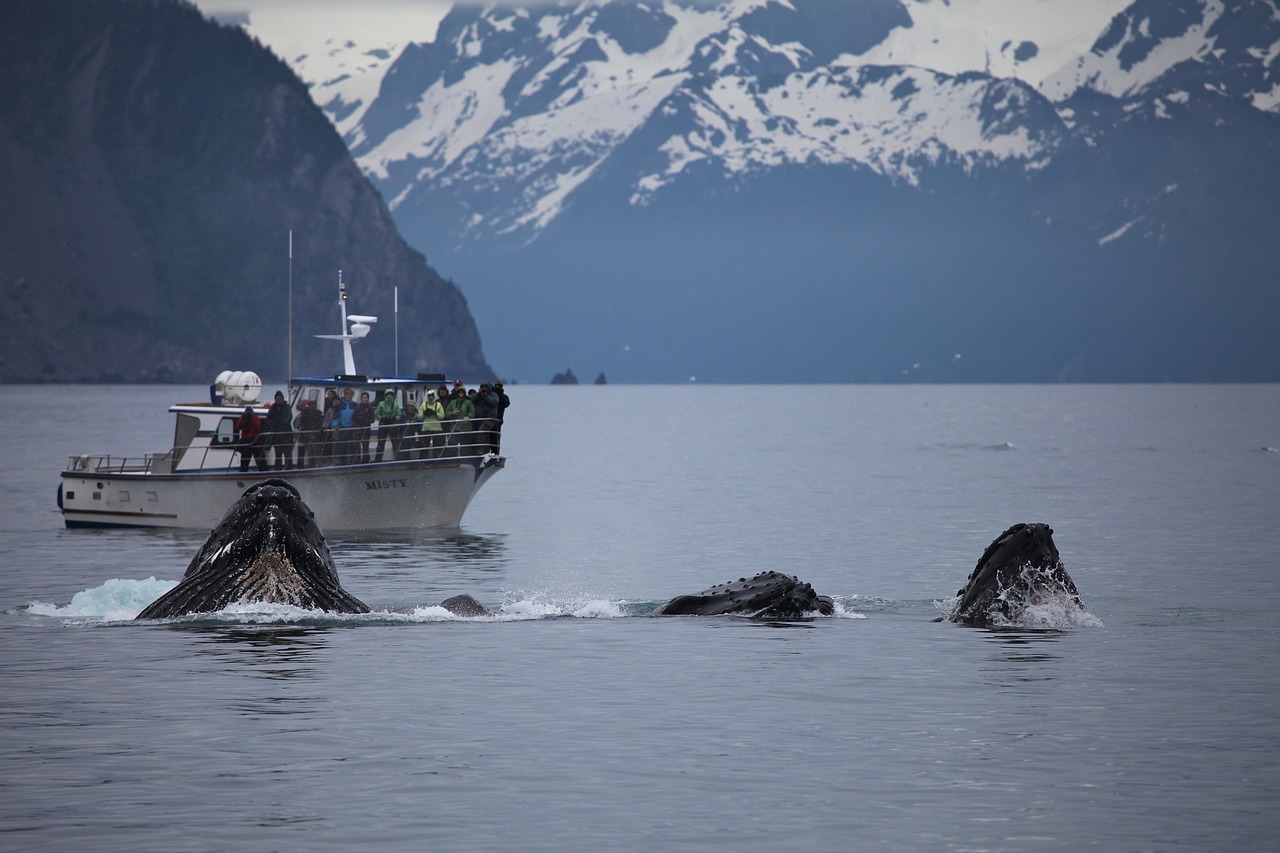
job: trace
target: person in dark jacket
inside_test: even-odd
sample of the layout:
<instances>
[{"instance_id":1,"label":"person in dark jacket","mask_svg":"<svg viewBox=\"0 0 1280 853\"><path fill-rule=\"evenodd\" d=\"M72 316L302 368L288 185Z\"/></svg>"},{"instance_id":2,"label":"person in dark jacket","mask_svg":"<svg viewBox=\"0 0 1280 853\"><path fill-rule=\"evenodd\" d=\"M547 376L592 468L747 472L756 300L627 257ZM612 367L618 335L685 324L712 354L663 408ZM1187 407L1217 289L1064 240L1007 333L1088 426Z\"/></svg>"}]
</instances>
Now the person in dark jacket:
<instances>
[{"instance_id":1,"label":"person in dark jacket","mask_svg":"<svg viewBox=\"0 0 1280 853\"><path fill-rule=\"evenodd\" d=\"M290 415L290 408L282 392L277 391L264 421L264 428L266 443L273 448L274 471L291 470L293 466L293 452L294 438Z\"/></svg>"},{"instance_id":2,"label":"person in dark jacket","mask_svg":"<svg viewBox=\"0 0 1280 853\"><path fill-rule=\"evenodd\" d=\"M370 402L368 392L362 392L353 417L353 422L357 430L358 461L362 464L370 462L369 444L371 436L371 427L375 420L375 406Z\"/></svg>"},{"instance_id":3,"label":"person in dark jacket","mask_svg":"<svg viewBox=\"0 0 1280 853\"><path fill-rule=\"evenodd\" d=\"M294 423L298 436L298 446L297 467L314 467L322 462L323 434L324 422L323 415L311 400L302 400L299 405L299 413Z\"/></svg>"},{"instance_id":4,"label":"person in dark jacket","mask_svg":"<svg viewBox=\"0 0 1280 853\"><path fill-rule=\"evenodd\" d=\"M241 416L234 422L233 427L241 457L240 466L240 472L247 472L249 468L250 457L252 457L259 472L268 471L265 452L262 442L262 427L261 420L252 407L248 405Z\"/></svg>"},{"instance_id":5,"label":"person in dark jacket","mask_svg":"<svg viewBox=\"0 0 1280 853\"><path fill-rule=\"evenodd\" d=\"M505 392L503 382L499 380L494 383L493 389L498 396L499 400L497 419L500 424L504 422L506 409L510 406L511 402L509 397Z\"/></svg>"},{"instance_id":6,"label":"person in dark jacket","mask_svg":"<svg viewBox=\"0 0 1280 853\"><path fill-rule=\"evenodd\" d=\"M499 402L496 419L496 426L493 433L493 452L498 453L500 452L501 431L505 420L505 412L511 403L509 396L505 393L503 381L499 380L494 383L493 390L498 396Z\"/></svg>"},{"instance_id":7,"label":"person in dark jacket","mask_svg":"<svg viewBox=\"0 0 1280 853\"><path fill-rule=\"evenodd\" d=\"M482 383L473 402L476 417L475 432L476 453L481 454L494 451L496 447L495 433L498 425L497 417L500 405L500 399L491 386L487 383Z\"/></svg>"}]
</instances>

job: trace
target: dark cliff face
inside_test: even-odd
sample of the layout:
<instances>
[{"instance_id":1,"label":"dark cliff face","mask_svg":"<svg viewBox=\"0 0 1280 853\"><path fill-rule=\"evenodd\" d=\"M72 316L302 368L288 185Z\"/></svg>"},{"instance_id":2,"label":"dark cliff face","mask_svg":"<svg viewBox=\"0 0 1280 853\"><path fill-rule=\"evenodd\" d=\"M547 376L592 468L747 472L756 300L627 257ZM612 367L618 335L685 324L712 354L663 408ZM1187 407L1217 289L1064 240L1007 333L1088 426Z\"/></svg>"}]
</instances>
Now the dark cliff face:
<instances>
[{"instance_id":1,"label":"dark cliff face","mask_svg":"<svg viewBox=\"0 0 1280 853\"><path fill-rule=\"evenodd\" d=\"M333 373L342 367L339 346L311 335L338 332L337 271L349 285L349 311L381 318L370 337L357 344L357 367L371 373L395 369L394 287L399 286L399 371L435 371L475 378L492 376L463 296L400 237L383 200L357 168L333 128L286 65L242 32L206 21L193 6L168 0L43 0L0 7L0 217L0 291L9 332L0 338L0 381L211 381L219 369L251 369L278 381L286 374L290 277L289 232L293 231L293 372Z\"/></svg>"}]
</instances>

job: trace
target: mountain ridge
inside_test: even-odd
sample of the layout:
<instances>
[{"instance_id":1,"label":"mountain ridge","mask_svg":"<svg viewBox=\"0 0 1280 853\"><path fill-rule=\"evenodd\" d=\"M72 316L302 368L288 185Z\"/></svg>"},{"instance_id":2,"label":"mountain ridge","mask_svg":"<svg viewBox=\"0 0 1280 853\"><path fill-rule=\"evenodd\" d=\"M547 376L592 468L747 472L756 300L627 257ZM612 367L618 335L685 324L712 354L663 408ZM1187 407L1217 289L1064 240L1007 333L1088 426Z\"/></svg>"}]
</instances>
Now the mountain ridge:
<instances>
[{"instance_id":1,"label":"mountain ridge","mask_svg":"<svg viewBox=\"0 0 1280 853\"><path fill-rule=\"evenodd\" d=\"M209 381L222 369L251 369L283 380L286 372L290 230L293 250L294 367L298 373L331 373L339 358L334 345L312 339L312 333L337 331L337 271L344 268L354 306L391 324L393 284L400 284L403 320L417 338L401 355L410 369L443 370L476 378L492 376L464 298L401 239L384 201L357 168L331 124L289 67L242 31L207 21L191 4L166 0L9 3L0 12L0 178L9 193L4 213L0 292L14 316L0 354L6 382ZM395 359L392 330L385 327L360 344L365 369L391 372Z\"/></svg>"}]
</instances>

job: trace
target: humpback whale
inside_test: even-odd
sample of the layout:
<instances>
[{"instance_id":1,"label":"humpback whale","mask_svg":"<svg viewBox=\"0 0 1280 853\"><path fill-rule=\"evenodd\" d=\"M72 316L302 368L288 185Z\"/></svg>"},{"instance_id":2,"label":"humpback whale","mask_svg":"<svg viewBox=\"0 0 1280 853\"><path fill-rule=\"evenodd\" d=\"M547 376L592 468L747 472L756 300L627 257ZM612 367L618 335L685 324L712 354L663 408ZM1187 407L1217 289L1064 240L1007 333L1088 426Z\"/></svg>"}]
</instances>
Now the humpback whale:
<instances>
[{"instance_id":1,"label":"humpback whale","mask_svg":"<svg viewBox=\"0 0 1280 853\"><path fill-rule=\"evenodd\" d=\"M958 599L942 620L982 627L1017 624L1028 606L1046 603L1056 598L1084 611L1084 606L1074 583L1062 563L1049 526L1042 523L1020 523L1012 526L993 541L984 552L963 588L957 592Z\"/></svg>"},{"instance_id":2,"label":"humpback whale","mask_svg":"<svg viewBox=\"0 0 1280 853\"><path fill-rule=\"evenodd\" d=\"M136 619L168 618L194 613L215 612L237 603L291 604L297 607L339 613L368 613L370 608L341 587L329 549L309 507L303 502L296 488L281 479L269 479L249 487L222 517L191 562L178 585L145 608Z\"/></svg>"},{"instance_id":3,"label":"humpback whale","mask_svg":"<svg viewBox=\"0 0 1280 853\"><path fill-rule=\"evenodd\" d=\"M676 597L653 611L652 615L710 615L741 614L764 620L792 621L816 612L826 616L834 613L834 601L829 597L816 594L811 585L793 576L774 571L765 571L750 577L717 585L698 593Z\"/></svg>"}]
</instances>

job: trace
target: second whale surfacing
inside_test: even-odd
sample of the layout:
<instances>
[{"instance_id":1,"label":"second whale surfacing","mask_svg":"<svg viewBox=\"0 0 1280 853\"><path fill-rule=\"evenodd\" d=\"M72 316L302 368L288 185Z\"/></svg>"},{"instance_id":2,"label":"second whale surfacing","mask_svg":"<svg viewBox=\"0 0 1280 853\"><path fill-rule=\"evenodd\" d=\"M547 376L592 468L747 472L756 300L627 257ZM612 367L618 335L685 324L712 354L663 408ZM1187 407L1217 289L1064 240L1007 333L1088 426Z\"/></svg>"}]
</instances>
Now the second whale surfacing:
<instances>
[{"instance_id":1,"label":"second whale surfacing","mask_svg":"<svg viewBox=\"0 0 1280 853\"><path fill-rule=\"evenodd\" d=\"M790 575L775 571L765 571L754 576L717 585L698 593L679 596L654 610L652 615L717 615L736 614L764 620L794 621L816 613L831 616L834 612L834 601L828 596L818 595L810 584Z\"/></svg>"},{"instance_id":2,"label":"second whale surfacing","mask_svg":"<svg viewBox=\"0 0 1280 853\"><path fill-rule=\"evenodd\" d=\"M302 500L296 488L281 479L270 479L249 487L224 515L190 563L178 585L145 608L136 619L157 619L216 612L239 603L287 604L306 609L355 614L369 613L369 607L342 588L328 547L309 507Z\"/></svg>"}]
</instances>

